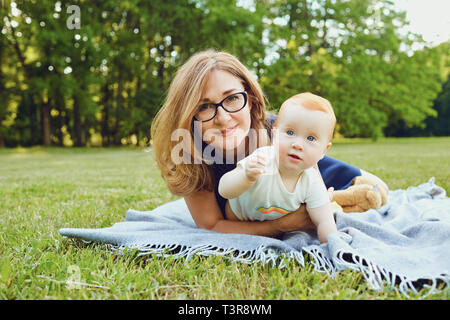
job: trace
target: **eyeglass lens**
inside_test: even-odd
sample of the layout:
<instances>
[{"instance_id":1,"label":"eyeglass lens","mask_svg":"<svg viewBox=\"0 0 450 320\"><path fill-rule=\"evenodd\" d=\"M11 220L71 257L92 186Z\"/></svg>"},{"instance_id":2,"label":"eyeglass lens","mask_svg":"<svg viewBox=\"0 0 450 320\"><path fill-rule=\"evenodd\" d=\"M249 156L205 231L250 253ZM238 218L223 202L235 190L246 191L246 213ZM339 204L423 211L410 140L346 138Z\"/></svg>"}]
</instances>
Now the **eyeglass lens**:
<instances>
[{"instance_id":1,"label":"eyeglass lens","mask_svg":"<svg viewBox=\"0 0 450 320\"><path fill-rule=\"evenodd\" d=\"M245 93L241 92L242 93L236 93L231 95L227 97L219 103L217 104L212 103L206 104L201 105L198 110L195 116L196 120L206 121L210 120L215 117L217 108L220 104L227 112L236 112L243 108L246 104Z\"/></svg>"}]
</instances>

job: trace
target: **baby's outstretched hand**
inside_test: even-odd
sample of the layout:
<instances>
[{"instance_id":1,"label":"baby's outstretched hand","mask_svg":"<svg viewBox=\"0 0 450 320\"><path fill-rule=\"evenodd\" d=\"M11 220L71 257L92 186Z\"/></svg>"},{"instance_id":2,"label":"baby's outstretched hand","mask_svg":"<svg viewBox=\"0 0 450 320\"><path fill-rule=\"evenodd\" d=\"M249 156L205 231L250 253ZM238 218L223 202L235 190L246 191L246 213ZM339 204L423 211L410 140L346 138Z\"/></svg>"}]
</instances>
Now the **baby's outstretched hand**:
<instances>
[{"instance_id":1,"label":"baby's outstretched hand","mask_svg":"<svg viewBox=\"0 0 450 320\"><path fill-rule=\"evenodd\" d=\"M246 176L249 181L253 182L257 180L259 176L265 172L266 160L264 156L259 154L255 154L248 160L245 166L245 172Z\"/></svg>"}]
</instances>

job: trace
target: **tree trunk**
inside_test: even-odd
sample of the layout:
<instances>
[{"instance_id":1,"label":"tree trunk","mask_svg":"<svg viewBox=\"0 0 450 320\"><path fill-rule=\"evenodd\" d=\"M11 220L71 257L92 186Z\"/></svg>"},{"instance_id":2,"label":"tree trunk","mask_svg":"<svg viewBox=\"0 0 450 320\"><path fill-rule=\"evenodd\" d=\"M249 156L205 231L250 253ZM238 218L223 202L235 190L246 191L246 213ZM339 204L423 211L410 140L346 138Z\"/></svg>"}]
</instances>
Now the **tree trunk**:
<instances>
[{"instance_id":1,"label":"tree trunk","mask_svg":"<svg viewBox=\"0 0 450 320\"><path fill-rule=\"evenodd\" d=\"M303 0L302 3L301 13L302 17L301 18L305 24L306 30L308 33L309 38L307 42L307 56L311 57L314 53L314 50L311 41L311 33L310 35L311 29L311 18L310 14L308 10L308 2L307 0Z\"/></svg>"},{"instance_id":2,"label":"tree trunk","mask_svg":"<svg viewBox=\"0 0 450 320\"><path fill-rule=\"evenodd\" d=\"M101 90L102 92L102 99L101 104L103 107L101 111L101 122L100 122L102 141L102 146L110 146L111 141L110 139L109 120L110 106L109 102L111 93L109 89L109 84L107 81L103 86Z\"/></svg>"},{"instance_id":3,"label":"tree trunk","mask_svg":"<svg viewBox=\"0 0 450 320\"><path fill-rule=\"evenodd\" d=\"M0 130L0 147L5 147L5 142L2 132L2 130ZM0 113L0 128L2 128L2 124L3 118L2 120L2 116Z\"/></svg>"},{"instance_id":4,"label":"tree trunk","mask_svg":"<svg viewBox=\"0 0 450 320\"><path fill-rule=\"evenodd\" d=\"M80 96L78 92L77 92L73 95L73 98L74 104L73 104L74 122L74 144L77 147L83 146L82 141L81 118L80 101Z\"/></svg>"},{"instance_id":5,"label":"tree trunk","mask_svg":"<svg viewBox=\"0 0 450 320\"><path fill-rule=\"evenodd\" d=\"M44 146L48 147L51 143L50 134L50 108L51 110L50 103L50 99L45 102L43 101L41 105L41 114L40 112L41 128L42 142Z\"/></svg>"},{"instance_id":6,"label":"tree trunk","mask_svg":"<svg viewBox=\"0 0 450 320\"><path fill-rule=\"evenodd\" d=\"M123 81L122 77L119 71L118 86L116 96L116 122L114 127L113 138L113 144L120 147L121 143L120 130L120 126L124 108L123 103L124 101L122 93L123 91Z\"/></svg>"},{"instance_id":7,"label":"tree trunk","mask_svg":"<svg viewBox=\"0 0 450 320\"><path fill-rule=\"evenodd\" d=\"M0 93L4 92L5 90L4 80L3 76L2 65L2 58L4 49L3 42L3 40L0 44ZM2 128L2 123L4 115L3 116L4 111L6 114L7 105L2 106L4 107L0 107L0 128ZM3 135L2 130L0 130L0 147L5 147L5 143ZM8 103L8 101L5 102ZM1 109L4 108L4 110Z\"/></svg>"},{"instance_id":8,"label":"tree trunk","mask_svg":"<svg viewBox=\"0 0 450 320\"><path fill-rule=\"evenodd\" d=\"M56 132L58 140L58 145L62 147L63 145L64 147L64 140L63 131L62 129L64 125L64 119L62 113L65 108L64 106L65 104L64 98L60 91L59 93L58 91L56 98L56 109L58 110L57 123L58 128L57 128Z\"/></svg>"}]
</instances>

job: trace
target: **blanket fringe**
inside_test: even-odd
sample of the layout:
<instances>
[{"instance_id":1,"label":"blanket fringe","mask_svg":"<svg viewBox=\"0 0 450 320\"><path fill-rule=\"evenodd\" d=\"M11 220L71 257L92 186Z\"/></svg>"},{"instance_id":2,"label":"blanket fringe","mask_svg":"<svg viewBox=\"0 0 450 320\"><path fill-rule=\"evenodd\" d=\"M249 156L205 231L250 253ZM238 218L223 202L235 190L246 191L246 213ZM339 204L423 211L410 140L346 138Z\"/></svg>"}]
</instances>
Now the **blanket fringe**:
<instances>
[{"instance_id":1,"label":"blanket fringe","mask_svg":"<svg viewBox=\"0 0 450 320\"><path fill-rule=\"evenodd\" d=\"M194 256L210 256L212 255L221 256L237 262L251 264L255 262L265 264L271 263L272 267L277 267L282 268L286 267L286 261L296 261L303 267L305 266L304 253L308 254L312 258L311 261L315 272L326 273L330 276L334 276L341 270L350 269L359 271L367 282L370 288L376 291L382 291L387 287L393 290L398 287L399 292L407 298L411 298L408 293L412 292L416 295L420 294L417 288L426 289L426 293L419 298L422 299L438 291L437 286L444 281L448 287L450 284L450 274L442 274L437 277L425 277L418 279L410 279L391 272L365 258L355 254L343 251L339 251L332 261L324 254L322 246L313 246L303 250L303 252L284 252L261 246L254 250L244 251L233 248L222 249L212 245L202 245L191 247L176 244L154 245L117 245L106 243L102 243L111 254L126 255L135 251L137 257L143 256L154 255L158 257L163 257L169 255L176 259L179 258L185 258L185 264ZM91 243L91 241L81 240L85 243Z\"/></svg>"},{"instance_id":2,"label":"blanket fringe","mask_svg":"<svg viewBox=\"0 0 450 320\"><path fill-rule=\"evenodd\" d=\"M410 298L409 293L413 292L417 296L419 293L418 289L425 289L425 294L418 299L423 299L432 294L438 292L437 287L439 283L445 282L447 287L450 283L450 275L446 274L443 274L437 277L432 276L428 276L418 279L412 279L393 273L365 258L355 254L342 251L339 251L333 259L339 269L344 269L348 268L359 271L367 282L370 288L376 291L382 291L387 287L394 290L398 284L398 291L407 298Z\"/></svg>"},{"instance_id":3,"label":"blanket fringe","mask_svg":"<svg viewBox=\"0 0 450 320\"><path fill-rule=\"evenodd\" d=\"M318 246L315 246L311 247L302 249L307 253L313 258L312 263L316 272L326 273L330 276L334 276L336 274L337 270L337 269L333 262L329 259L323 254L323 249Z\"/></svg>"},{"instance_id":4,"label":"blanket fringe","mask_svg":"<svg viewBox=\"0 0 450 320\"><path fill-rule=\"evenodd\" d=\"M286 266L285 259L291 260L294 259L304 267L304 260L303 255L297 252L289 252L291 253L277 251L273 249L261 246L254 250L243 251L238 249L232 248L223 249L212 245L202 245L190 247L186 246L181 246L177 244L167 245L130 245L126 246L122 245L105 244L111 253L122 255L137 250L137 256L155 255L158 257L162 257L166 255L170 255L175 258L185 258L185 264L194 256L212 256L210 255L222 256L233 261L250 264L257 262L264 264L271 263L273 267L283 268Z\"/></svg>"}]
</instances>

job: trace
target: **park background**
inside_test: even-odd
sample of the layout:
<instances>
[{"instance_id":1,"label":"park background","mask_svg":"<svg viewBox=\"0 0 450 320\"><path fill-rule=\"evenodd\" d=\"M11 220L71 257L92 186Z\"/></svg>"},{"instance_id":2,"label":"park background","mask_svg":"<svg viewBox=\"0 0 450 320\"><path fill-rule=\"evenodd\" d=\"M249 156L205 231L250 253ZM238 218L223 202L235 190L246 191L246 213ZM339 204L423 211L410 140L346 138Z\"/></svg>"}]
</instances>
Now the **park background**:
<instances>
[{"instance_id":1,"label":"park background","mask_svg":"<svg viewBox=\"0 0 450 320\"><path fill-rule=\"evenodd\" d=\"M407 14L391 1L356 0L244 1L201 0L153 1L74 0L66 1L38 0L19 1L1 0L0 27L0 147L35 146L116 146L125 145L148 146L151 142L150 125L163 102L170 82L179 66L195 52L209 48L224 50L236 55L258 79L267 97L270 109L276 111L284 99L298 92L309 91L328 98L333 104L338 122L336 137L364 137L368 138L418 136L450 136L449 39L436 45L409 31Z\"/></svg>"}]
</instances>

